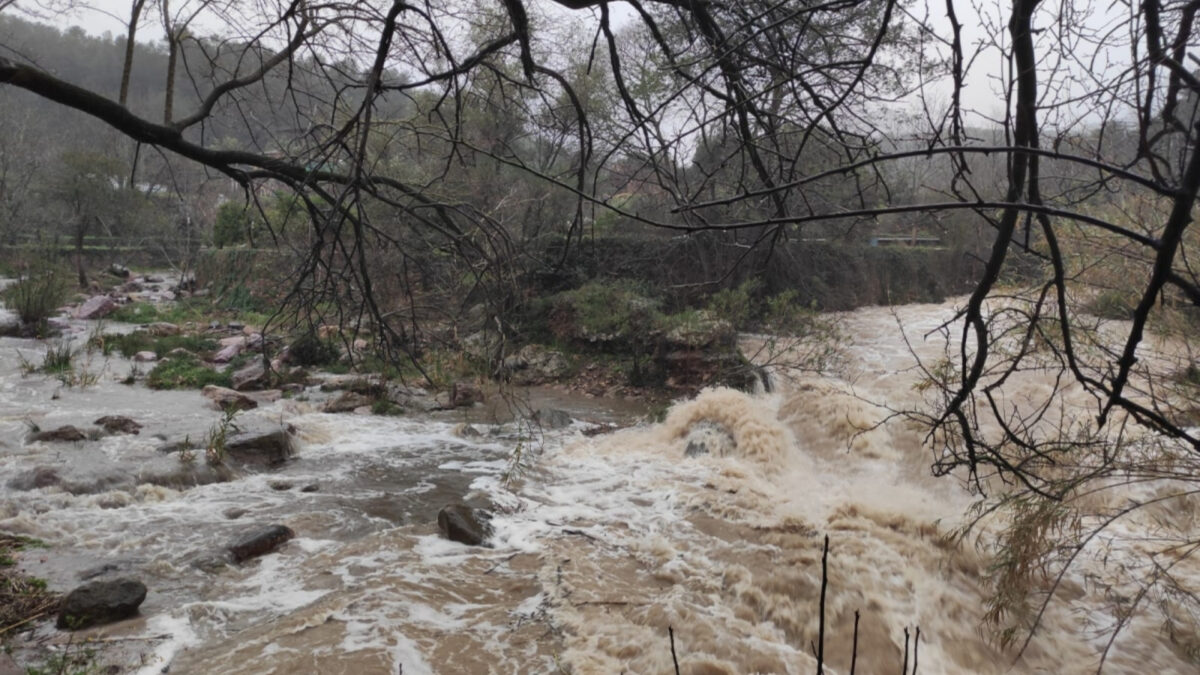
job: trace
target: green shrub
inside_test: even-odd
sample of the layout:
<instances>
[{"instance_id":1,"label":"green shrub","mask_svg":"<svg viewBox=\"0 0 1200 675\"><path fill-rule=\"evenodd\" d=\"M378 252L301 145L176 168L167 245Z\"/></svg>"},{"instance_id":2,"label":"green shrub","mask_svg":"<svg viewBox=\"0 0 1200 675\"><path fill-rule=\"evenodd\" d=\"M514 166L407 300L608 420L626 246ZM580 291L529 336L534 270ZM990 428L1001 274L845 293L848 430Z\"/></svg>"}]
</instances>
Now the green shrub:
<instances>
[{"instance_id":1,"label":"green shrub","mask_svg":"<svg viewBox=\"0 0 1200 675\"><path fill-rule=\"evenodd\" d=\"M49 374L60 374L70 372L73 368L73 361L74 355L68 343L63 342L56 345L50 346L44 357L41 372Z\"/></svg>"},{"instance_id":2,"label":"green shrub","mask_svg":"<svg viewBox=\"0 0 1200 675\"><path fill-rule=\"evenodd\" d=\"M814 320L819 318L819 313L811 306L806 306L800 302L798 292L790 289L766 299L763 321L766 328L774 333L801 334L806 332Z\"/></svg>"},{"instance_id":3,"label":"green shrub","mask_svg":"<svg viewBox=\"0 0 1200 675\"><path fill-rule=\"evenodd\" d=\"M194 356L181 354L167 357L160 361L148 374L146 384L153 389L197 389L211 384L224 387L231 387L231 375L227 372L219 372L207 366Z\"/></svg>"},{"instance_id":4,"label":"green shrub","mask_svg":"<svg viewBox=\"0 0 1200 675\"><path fill-rule=\"evenodd\" d=\"M219 345L215 340L207 337L195 335L181 335L156 337L142 331L136 331L128 334L108 334L104 336L105 347L117 350L127 358L131 358L137 353L143 351L153 351L158 358L163 358L178 347L194 353L206 353L216 350Z\"/></svg>"},{"instance_id":5,"label":"green shrub","mask_svg":"<svg viewBox=\"0 0 1200 675\"><path fill-rule=\"evenodd\" d=\"M374 401L371 406L372 414L384 416L398 416L404 413L404 409L395 403L385 398L381 398Z\"/></svg>"},{"instance_id":6,"label":"green shrub","mask_svg":"<svg viewBox=\"0 0 1200 675\"><path fill-rule=\"evenodd\" d=\"M327 339L322 339L314 333L310 332L302 335L293 342L289 349L289 362L293 364L308 367L323 366L337 362L341 356L341 351L334 341Z\"/></svg>"},{"instance_id":7,"label":"green shrub","mask_svg":"<svg viewBox=\"0 0 1200 675\"><path fill-rule=\"evenodd\" d=\"M632 282L622 280L611 282L591 282L577 289L561 293L551 298L551 330L559 337L585 338L591 340L634 340L644 338L660 317L658 302L645 296L640 286Z\"/></svg>"},{"instance_id":8,"label":"green shrub","mask_svg":"<svg viewBox=\"0 0 1200 675\"><path fill-rule=\"evenodd\" d=\"M162 321L158 308L153 304L142 302L125 304L117 308L107 316L108 320L117 322L137 324L147 324Z\"/></svg>"},{"instance_id":9,"label":"green shrub","mask_svg":"<svg viewBox=\"0 0 1200 675\"><path fill-rule=\"evenodd\" d=\"M745 329L756 315L756 298L763 284L756 279L749 279L741 284L735 289L722 289L711 296L706 308L713 317L727 321L736 329Z\"/></svg>"},{"instance_id":10,"label":"green shrub","mask_svg":"<svg viewBox=\"0 0 1200 675\"><path fill-rule=\"evenodd\" d=\"M1103 319L1120 320L1129 320L1134 312L1138 300L1137 295L1129 291L1111 289L1102 291L1086 304L1085 309L1087 313Z\"/></svg>"},{"instance_id":11,"label":"green shrub","mask_svg":"<svg viewBox=\"0 0 1200 675\"><path fill-rule=\"evenodd\" d=\"M246 242L252 222L250 211L245 204L236 203L231 201L221 205L218 209L213 229L213 244L218 249L228 246L238 245Z\"/></svg>"},{"instance_id":12,"label":"green shrub","mask_svg":"<svg viewBox=\"0 0 1200 675\"><path fill-rule=\"evenodd\" d=\"M47 265L42 270L24 276L4 290L3 297L5 304L16 313L24 325L40 325L56 313L66 300L69 289L68 276L55 265Z\"/></svg>"}]
</instances>

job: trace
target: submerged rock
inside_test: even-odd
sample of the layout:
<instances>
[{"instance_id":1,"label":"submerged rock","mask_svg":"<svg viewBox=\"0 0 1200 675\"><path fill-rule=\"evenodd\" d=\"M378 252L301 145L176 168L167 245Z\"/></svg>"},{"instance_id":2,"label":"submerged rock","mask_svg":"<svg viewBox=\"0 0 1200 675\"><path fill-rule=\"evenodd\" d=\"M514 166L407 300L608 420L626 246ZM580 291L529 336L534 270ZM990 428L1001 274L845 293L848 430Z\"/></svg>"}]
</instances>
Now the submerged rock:
<instances>
[{"instance_id":1,"label":"submerged rock","mask_svg":"<svg viewBox=\"0 0 1200 675\"><path fill-rule=\"evenodd\" d=\"M16 476L8 481L8 487L14 490L23 491L53 486L61 483L61 478L55 468L42 466L30 470Z\"/></svg>"},{"instance_id":2,"label":"submerged rock","mask_svg":"<svg viewBox=\"0 0 1200 675\"><path fill-rule=\"evenodd\" d=\"M437 518L439 532L447 539L468 545L477 546L488 546L488 540L494 532L491 524L492 514L487 510L470 507L462 504L454 504L445 507L439 511Z\"/></svg>"},{"instance_id":3,"label":"submerged rock","mask_svg":"<svg viewBox=\"0 0 1200 675\"><path fill-rule=\"evenodd\" d=\"M143 426L127 416L112 415L101 417L92 423L101 427L107 432L113 434L117 433L138 435Z\"/></svg>"},{"instance_id":4,"label":"submerged rock","mask_svg":"<svg viewBox=\"0 0 1200 675\"><path fill-rule=\"evenodd\" d=\"M71 425L65 425L52 430L38 431L31 434L28 438L28 442L75 442L88 440L88 435L81 430Z\"/></svg>"},{"instance_id":5,"label":"submerged rock","mask_svg":"<svg viewBox=\"0 0 1200 675\"><path fill-rule=\"evenodd\" d=\"M77 630L130 618L138 613L138 608L145 598L147 591L146 586L139 581L129 577L88 583L73 590L65 597L60 606L56 626L61 629Z\"/></svg>"},{"instance_id":6,"label":"submerged rock","mask_svg":"<svg viewBox=\"0 0 1200 675\"><path fill-rule=\"evenodd\" d=\"M531 419L546 429L558 429L570 426L573 420L570 414L562 410L550 408L541 408L534 412Z\"/></svg>"},{"instance_id":7,"label":"submerged rock","mask_svg":"<svg viewBox=\"0 0 1200 675\"><path fill-rule=\"evenodd\" d=\"M249 559L270 553L289 540L295 537L295 531L283 525L272 525L248 533L231 544L227 548L234 562L239 563Z\"/></svg>"},{"instance_id":8,"label":"submerged rock","mask_svg":"<svg viewBox=\"0 0 1200 675\"><path fill-rule=\"evenodd\" d=\"M695 457L703 455L730 456L736 451L737 443L732 433L722 424L707 420L703 420L691 426L686 437L687 444L685 451L685 457Z\"/></svg>"},{"instance_id":9,"label":"submerged rock","mask_svg":"<svg viewBox=\"0 0 1200 675\"><path fill-rule=\"evenodd\" d=\"M452 429L452 434L460 438L476 438L482 435L480 431L470 424L464 423L460 423Z\"/></svg>"}]
</instances>

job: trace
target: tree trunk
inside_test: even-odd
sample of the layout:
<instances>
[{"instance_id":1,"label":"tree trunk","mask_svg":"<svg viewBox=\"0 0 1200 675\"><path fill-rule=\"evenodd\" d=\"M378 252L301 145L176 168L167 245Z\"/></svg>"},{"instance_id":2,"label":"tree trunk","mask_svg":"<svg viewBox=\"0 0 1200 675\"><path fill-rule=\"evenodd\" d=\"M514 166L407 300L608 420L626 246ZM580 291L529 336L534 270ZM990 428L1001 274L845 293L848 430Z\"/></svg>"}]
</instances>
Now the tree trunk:
<instances>
[{"instance_id":1,"label":"tree trunk","mask_svg":"<svg viewBox=\"0 0 1200 675\"><path fill-rule=\"evenodd\" d=\"M167 36L168 46L168 59L165 91L164 112L163 119L165 124L169 125L172 121L173 113L174 81L177 59L179 34L175 32L168 32Z\"/></svg>"},{"instance_id":2,"label":"tree trunk","mask_svg":"<svg viewBox=\"0 0 1200 675\"><path fill-rule=\"evenodd\" d=\"M79 287L85 289L89 286L84 262L83 245L86 228L86 222L81 220L80 224L76 231L75 242L75 253Z\"/></svg>"},{"instance_id":3,"label":"tree trunk","mask_svg":"<svg viewBox=\"0 0 1200 675\"><path fill-rule=\"evenodd\" d=\"M127 105L128 92L135 46L135 37L140 16L146 0L134 0L132 4L130 19L127 29L125 51L119 97L119 104L123 106Z\"/></svg>"}]
</instances>

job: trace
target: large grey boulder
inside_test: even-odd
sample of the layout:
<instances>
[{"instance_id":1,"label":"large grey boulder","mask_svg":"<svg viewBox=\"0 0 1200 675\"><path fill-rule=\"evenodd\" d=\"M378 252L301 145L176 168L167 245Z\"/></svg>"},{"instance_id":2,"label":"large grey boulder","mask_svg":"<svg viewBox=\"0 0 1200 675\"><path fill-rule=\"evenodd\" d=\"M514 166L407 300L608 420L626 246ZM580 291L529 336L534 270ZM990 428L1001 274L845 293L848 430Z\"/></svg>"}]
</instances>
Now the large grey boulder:
<instances>
[{"instance_id":1,"label":"large grey boulder","mask_svg":"<svg viewBox=\"0 0 1200 675\"><path fill-rule=\"evenodd\" d=\"M60 606L56 626L61 629L77 630L122 620L137 615L140 604L144 601L147 591L146 586L140 581L130 578L119 578L88 583L73 590L64 598Z\"/></svg>"},{"instance_id":2,"label":"large grey boulder","mask_svg":"<svg viewBox=\"0 0 1200 675\"><path fill-rule=\"evenodd\" d=\"M287 426L264 432L247 431L235 434L226 439L225 449L228 456L244 463L256 463L271 466L276 466L283 463L293 455L294 449L291 429Z\"/></svg>"},{"instance_id":3,"label":"large grey boulder","mask_svg":"<svg viewBox=\"0 0 1200 675\"><path fill-rule=\"evenodd\" d=\"M477 546L489 546L488 539L493 535L493 528L491 524L492 514L487 510L470 507L463 504L453 504L445 507L439 511L437 518L439 532L447 539L468 545Z\"/></svg>"},{"instance_id":4,"label":"large grey boulder","mask_svg":"<svg viewBox=\"0 0 1200 675\"><path fill-rule=\"evenodd\" d=\"M573 420L570 414L562 410L550 408L541 408L533 412L532 420L540 425L543 429L558 429L570 426Z\"/></svg>"},{"instance_id":5,"label":"large grey boulder","mask_svg":"<svg viewBox=\"0 0 1200 675\"><path fill-rule=\"evenodd\" d=\"M234 372L231 376L231 380L234 390L240 391L261 389L268 383L268 374L261 359L254 359L244 367Z\"/></svg>"},{"instance_id":6,"label":"large grey boulder","mask_svg":"<svg viewBox=\"0 0 1200 675\"><path fill-rule=\"evenodd\" d=\"M539 345L530 344L524 347L518 352L504 359L504 368L516 384L537 384L557 380L569 374L571 366L564 353Z\"/></svg>"}]
</instances>

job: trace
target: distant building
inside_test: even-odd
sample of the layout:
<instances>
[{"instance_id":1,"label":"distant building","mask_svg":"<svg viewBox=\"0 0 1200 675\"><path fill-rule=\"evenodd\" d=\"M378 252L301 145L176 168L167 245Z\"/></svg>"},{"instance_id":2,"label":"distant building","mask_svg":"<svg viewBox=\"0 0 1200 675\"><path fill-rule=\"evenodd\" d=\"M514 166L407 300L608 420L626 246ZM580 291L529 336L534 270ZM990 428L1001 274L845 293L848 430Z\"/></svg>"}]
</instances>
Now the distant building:
<instances>
[{"instance_id":1,"label":"distant building","mask_svg":"<svg viewBox=\"0 0 1200 675\"><path fill-rule=\"evenodd\" d=\"M872 236L869 240L869 245L873 247L884 246L923 246L934 247L941 246L942 242L939 237L910 235L878 235Z\"/></svg>"}]
</instances>

